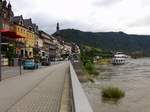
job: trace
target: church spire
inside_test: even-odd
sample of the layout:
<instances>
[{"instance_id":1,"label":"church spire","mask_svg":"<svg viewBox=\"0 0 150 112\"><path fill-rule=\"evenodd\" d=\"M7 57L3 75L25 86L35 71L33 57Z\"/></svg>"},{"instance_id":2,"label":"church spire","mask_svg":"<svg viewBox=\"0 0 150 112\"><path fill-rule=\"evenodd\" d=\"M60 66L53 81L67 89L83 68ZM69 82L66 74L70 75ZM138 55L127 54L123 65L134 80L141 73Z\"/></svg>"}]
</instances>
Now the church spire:
<instances>
[{"instance_id":1,"label":"church spire","mask_svg":"<svg viewBox=\"0 0 150 112\"><path fill-rule=\"evenodd\" d=\"M60 28L59 26L59 23L57 21L57 25L56 30L58 34Z\"/></svg>"},{"instance_id":2,"label":"church spire","mask_svg":"<svg viewBox=\"0 0 150 112\"><path fill-rule=\"evenodd\" d=\"M11 8L11 3L9 1L8 6L9 7Z\"/></svg>"}]
</instances>

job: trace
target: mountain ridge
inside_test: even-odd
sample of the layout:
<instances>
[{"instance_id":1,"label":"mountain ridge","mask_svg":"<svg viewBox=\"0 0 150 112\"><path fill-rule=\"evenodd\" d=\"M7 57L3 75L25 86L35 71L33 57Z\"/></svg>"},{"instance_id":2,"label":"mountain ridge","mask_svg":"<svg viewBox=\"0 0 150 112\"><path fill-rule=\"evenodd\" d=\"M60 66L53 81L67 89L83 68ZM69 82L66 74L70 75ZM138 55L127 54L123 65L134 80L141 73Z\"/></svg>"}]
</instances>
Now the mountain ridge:
<instances>
[{"instance_id":1,"label":"mountain ridge","mask_svg":"<svg viewBox=\"0 0 150 112\"><path fill-rule=\"evenodd\" d=\"M150 35L144 35L128 34L121 31L117 32L86 32L74 29L63 29L65 30L60 30L60 35L63 40L69 42L74 42L78 44L79 46L84 45L88 45L94 47L100 48L109 51L114 51L114 52L118 51L122 51L128 54L137 54L137 53L144 56L150 56ZM54 37L56 34L57 33L54 33Z\"/></svg>"}]
</instances>

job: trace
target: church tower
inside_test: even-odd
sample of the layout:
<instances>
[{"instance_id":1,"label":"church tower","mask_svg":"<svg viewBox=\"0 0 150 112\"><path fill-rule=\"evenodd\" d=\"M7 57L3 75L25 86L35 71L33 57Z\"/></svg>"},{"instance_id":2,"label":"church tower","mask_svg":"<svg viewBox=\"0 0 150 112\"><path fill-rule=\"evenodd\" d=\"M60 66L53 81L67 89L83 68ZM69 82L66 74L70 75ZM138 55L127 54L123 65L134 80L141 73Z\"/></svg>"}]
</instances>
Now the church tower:
<instances>
[{"instance_id":1,"label":"church tower","mask_svg":"<svg viewBox=\"0 0 150 112\"><path fill-rule=\"evenodd\" d=\"M57 33L59 33L60 27L59 28L59 23L57 23L56 30Z\"/></svg>"},{"instance_id":2,"label":"church tower","mask_svg":"<svg viewBox=\"0 0 150 112\"><path fill-rule=\"evenodd\" d=\"M8 9L11 10L12 7L9 1L8 5Z\"/></svg>"},{"instance_id":3,"label":"church tower","mask_svg":"<svg viewBox=\"0 0 150 112\"><path fill-rule=\"evenodd\" d=\"M56 31L55 36L60 43L61 44L65 43L64 42L61 36L60 31L60 27L59 22L57 22L56 29Z\"/></svg>"},{"instance_id":4,"label":"church tower","mask_svg":"<svg viewBox=\"0 0 150 112\"><path fill-rule=\"evenodd\" d=\"M5 0L3 1L2 2L2 7L5 8L6 8L7 2L6 0Z\"/></svg>"}]
</instances>

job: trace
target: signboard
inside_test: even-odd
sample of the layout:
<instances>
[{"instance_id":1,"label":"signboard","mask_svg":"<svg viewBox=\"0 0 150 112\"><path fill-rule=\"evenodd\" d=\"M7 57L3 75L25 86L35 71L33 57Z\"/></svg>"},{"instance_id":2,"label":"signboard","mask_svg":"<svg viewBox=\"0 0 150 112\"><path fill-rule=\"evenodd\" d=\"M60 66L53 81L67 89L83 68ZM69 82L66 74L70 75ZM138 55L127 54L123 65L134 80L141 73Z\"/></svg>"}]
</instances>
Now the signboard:
<instances>
[{"instance_id":1,"label":"signboard","mask_svg":"<svg viewBox=\"0 0 150 112\"><path fill-rule=\"evenodd\" d=\"M0 32L4 32L9 31L10 28L9 23L7 20L3 19L1 19L0 22Z\"/></svg>"}]
</instances>

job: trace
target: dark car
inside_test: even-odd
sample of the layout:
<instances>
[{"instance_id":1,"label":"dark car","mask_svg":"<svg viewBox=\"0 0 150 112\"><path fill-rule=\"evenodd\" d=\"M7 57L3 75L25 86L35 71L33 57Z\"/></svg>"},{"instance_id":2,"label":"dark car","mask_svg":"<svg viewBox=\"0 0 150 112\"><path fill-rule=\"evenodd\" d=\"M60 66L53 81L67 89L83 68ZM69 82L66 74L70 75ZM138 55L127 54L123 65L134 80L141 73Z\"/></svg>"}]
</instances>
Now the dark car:
<instances>
[{"instance_id":1,"label":"dark car","mask_svg":"<svg viewBox=\"0 0 150 112\"><path fill-rule=\"evenodd\" d=\"M50 64L49 60L45 59L44 58L41 62L42 66L49 66Z\"/></svg>"},{"instance_id":2,"label":"dark car","mask_svg":"<svg viewBox=\"0 0 150 112\"><path fill-rule=\"evenodd\" d=\"M39 66L38 63L37 63L33 60L25 60L23 64L23 68L26 69L38 69Z\"/></svg>"}]
</instances>

